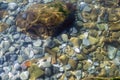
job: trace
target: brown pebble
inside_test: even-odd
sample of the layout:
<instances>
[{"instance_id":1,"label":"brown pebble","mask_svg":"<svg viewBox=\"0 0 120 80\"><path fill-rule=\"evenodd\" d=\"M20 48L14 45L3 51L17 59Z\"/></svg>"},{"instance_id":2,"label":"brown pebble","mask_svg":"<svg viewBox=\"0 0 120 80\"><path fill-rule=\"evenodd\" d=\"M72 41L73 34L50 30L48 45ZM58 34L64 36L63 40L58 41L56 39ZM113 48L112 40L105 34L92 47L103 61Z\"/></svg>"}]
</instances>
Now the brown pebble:
<instances>
[{"instance_id":1,"label":"brown pebble","mask_svg":"<svg viewBox=\"0 0 120 80\"><path fill-rule=\"evenodd\" d=\"M68 64L70 64L72 68L72 69L76 69L77 63L78 62L72 59L69 59Z\"/></svg>"},{"instance_id":2,"label":"brown pebble","mask_svg":"<svg viewBox=\"0 0 120 80\"><path fill-rule=\"evenodd\" d=\"M65 55L61 55L59 58L60 62L65 65L68 63L69 58Z\"/></svg>"}]
</instances>

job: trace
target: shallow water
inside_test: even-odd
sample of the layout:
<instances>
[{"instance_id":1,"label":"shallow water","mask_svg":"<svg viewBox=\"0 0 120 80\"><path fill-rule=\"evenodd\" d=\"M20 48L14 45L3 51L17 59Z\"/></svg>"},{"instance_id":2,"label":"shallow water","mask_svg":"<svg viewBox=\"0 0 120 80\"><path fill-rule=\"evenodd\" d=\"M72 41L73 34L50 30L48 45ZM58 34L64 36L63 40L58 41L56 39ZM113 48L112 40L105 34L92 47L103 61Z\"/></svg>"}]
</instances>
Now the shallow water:
<instances>
[{"instance_id":1,"label":"shallow water","mask_svg":"<svg viewBox=\"0 0 120 80\"><path fill-rule=\"evenodd\" d=\"M66 4L57 3L51 7L50 3L55 3L50 0L0 0L0 80L99 80L97 79L104 80L110 80L114 79L119 80L120 78L120 34L119 36L120 30L120 9L119 0L89 0L66 0L68 1L60 0L65 2ZM69 2L73 4L68 4ZM40 6L36 4L41 4ZM47 21L46 19L51 19ZM46 17L52 16L49 18ZM49 5L49 7L45 7Z\"/></svg>"}]
</instances>

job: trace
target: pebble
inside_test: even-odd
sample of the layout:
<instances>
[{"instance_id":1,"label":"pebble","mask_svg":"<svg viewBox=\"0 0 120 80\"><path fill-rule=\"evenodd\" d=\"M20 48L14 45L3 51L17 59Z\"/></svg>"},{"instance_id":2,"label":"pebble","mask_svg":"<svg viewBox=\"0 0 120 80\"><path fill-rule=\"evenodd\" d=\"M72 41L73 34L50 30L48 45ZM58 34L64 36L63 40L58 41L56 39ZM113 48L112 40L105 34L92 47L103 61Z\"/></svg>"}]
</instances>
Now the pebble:
<instances>
[{"instance_id":1,"label":"pebble","mask_svg":"<svg viewBox=\"0 0 120 80\"><path fill-rule=\"evenodd\" d=\"M20 35L21 34L17 33L13 35L14 40L15 39L19 39Z\"/></svg>"},{"instance_id":2,"label":"pebble","mask_svg":"<svg viewBox=\"0 0 120 80\"><path fill-rule=\"evenodd\" d=\"M38 40L33 42L33 46L38 47L40 47L42 43L42 42L39 38Z\"/></svg>"},{"instance_id":3,"label":"pebble","mask_svg":"<svg viewBox=\"0 0 120 80\"><path fill-rule=\"evenodd\" d=\"M5 40L1 42L2 48L5 48L3 49L8 50L11 44L9 40Z\"/></svg>"},{"instance_id":4,"label":"pebble","mask_svg":"<svg viewBox=\"0 0 120 80\"><path fill-rule=\"evenodd\" d=\"M10 46L9 50L10 52L14 52L16 48L14 46Z\"/></svg>"},{"instance_id":5,"label":"pebble","mask_svg":"<svg viewBox=\"0 0 120 80\"><path fill-rule=\"evenodd\" d=\"M117 51L117 48L116 48L112 46L108 46L108 55L109 59L114 59L116 55Z\"/></svg>"},{"instance_id":6,"label":"pebble","mask_svg":"<svg viewBox=\"0 0 120 80\"><path fill-rule=\"evenodd\" d=\"M18 56L15 54L9 56L12 57L10 59L13 63L16 59L17 61Z\"/></svg>"},{"instance_id":7,"label":"pebble","mask_svg":"<svg viewBox=\"0 0 120 80\"><path fill-rule=\"evenodd\" d=\"M12 11L16 9L17 9L18 5L16 3L12 2L7 4L9 5L8 6L9 10L13 10Z\"/></svg>"},{"instance_id":8,"label":"pebble","mask_svg":"<svg viewBox=\"0 0 120 80\"><path fill-rule=\"evenodd\" d=\"M82 11L83 10L85 6L86 6L88 5L84 2L79 2L81 3L77 5L79 5L79 10Z\"/></svg>"},{"instance_id":9,"label":"pebble","mask_svg":"<svg viewBox=\"0 0 120 80\"><path fill-rule=\"evenodd\" d=\"M28 80L29 76L29 72L27 71L23 71L22 73L21 71L20 78L23 80Z\"/></svg>"},{"instance_id":10,"label":"pebble","mask_svg":"<svg viewBox=\"0 0 120 80\"><path fill-rule=\"evenodd\" d=\"M90 45L90 41L86 38L84 38L82 42L83 45L88 46Z\"/></svg>"},{"instance_id":11,"label":"pebble","mask_svg":"<svg viewBox=\"0 0 120 80\"><path fill-rule=\"evenodd\" d=\"M67 42L68 40L68 35L66 34L62 34L61 37L64 42Z\"/></svg>"},{"instance_id":12,"label":"pebble","mask_svg":"<svg viewBox=\"0 0 120 80\"><path fill-rule=\"evenodd\" d=\"M9 25L13 25L14 21L13 23L14 20L14 17L12 16L10 16L6 21L7 24Z\"/></svg>"},{"instance_id":13,"label":"pebble","mask_svg":"<svg viewBox=\"0 0 120 80\"><path fill-rule=\"evenodd\" d=\"M76 79L78 80L82 79L81 78L82 71L81 70L77 70L75 73Z\"/></svg>"},{"instance_id":14,"label":"pebble","mask_svg":"<svg viewBox=\"0 0 120 80\"><path fill-rule=\"evenodd\" d=\"M6 72L4 73L9 73L12 69L9 65L8 67L3 67L3 70Z\"/></svg>"},{"instance_id":15,"label":"pebble","mask_svg":"<svg viewBox=\"0 0 120 80\"><path fill-rule=\"evenodd\" d=\"M52 71L51 68L45 68L45 75L47 76L51 76L52 75Z\"/></svg>"},{"instance_id":16,"label":"pebble","mask_svg":"<svg viewBox=\"0 0 120 80\"><path fill-rule=\"evenodd\" d=\"M47 67L51 67L51 63L47 61L45 62L41 62L41 66L47 68Z\"/></svg>"},{"instance_id":17,"label":"pebble","mask_svg":"<svg viewBox=\"0 0 120 80\"><path fill-rule=\"evenodd\" d=\"M19 70L21 67L19 63L15 63L14 65L14 69L17 70Z\"/></svg>"}]
</instances>

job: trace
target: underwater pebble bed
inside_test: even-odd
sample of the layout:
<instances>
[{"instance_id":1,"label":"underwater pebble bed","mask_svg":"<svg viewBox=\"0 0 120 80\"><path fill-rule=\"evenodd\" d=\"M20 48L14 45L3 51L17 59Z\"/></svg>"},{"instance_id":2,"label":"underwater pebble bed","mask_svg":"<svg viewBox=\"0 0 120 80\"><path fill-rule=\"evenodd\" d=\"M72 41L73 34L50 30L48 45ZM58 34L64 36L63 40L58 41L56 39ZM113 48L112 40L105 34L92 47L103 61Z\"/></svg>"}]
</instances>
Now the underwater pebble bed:
<instances>
[{"instance_id":1,"label":"underwater pebble bed","mask_svg":"<svg viewBox=\"0 0 120 80\"><path fill-rule=\"evenodd\" d=\"M99 79L108 80L112 78L119 77L120 77L120 34L119 36L120 30L120 7L116 5L115 6L116 13L112 13L112 7L115 7L114 6L111 2L111 5L101 2L101 6L100 3L96 0L79 0L75 3L77 4L76 19L75 24L72 25L69 30L65 31L61 34L53 38L50 37L46 39L39 39L41 38L34 39L27 35L21 32L21 31L17 26L16 28L15 19L17 15L17 14L21 12L26 10L30 5L38 3L47 3L52 1L54 0L4 0L6 1L0 0L0 80L88 80L92 79L94 80ZM76 0L70 0L74 2ZM104 5L108 5L110 7L108 7ZM7 10L8 12L5 11Z\"/></svg>"}]
</instances>

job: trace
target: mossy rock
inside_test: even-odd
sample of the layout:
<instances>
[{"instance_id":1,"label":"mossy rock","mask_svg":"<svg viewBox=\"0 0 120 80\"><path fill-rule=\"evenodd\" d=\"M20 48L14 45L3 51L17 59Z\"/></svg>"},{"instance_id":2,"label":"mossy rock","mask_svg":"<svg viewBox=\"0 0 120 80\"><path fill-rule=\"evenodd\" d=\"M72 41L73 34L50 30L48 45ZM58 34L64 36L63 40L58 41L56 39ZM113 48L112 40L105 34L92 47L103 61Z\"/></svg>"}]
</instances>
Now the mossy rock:
<instances>
[{"instance_id":1,"label":"mossy rock","mask_svg":"<svg viewBox=\"0 0 120 80\"><path fill-rule=\"evenodd\" d=\"M35 80L39 77L41 77L44 73L44 71L40 69L37 65L34 64L28 69L30 73L30 80Z\"/></svg>"},{"instance_id":2,"label":"mossy rock","mask_svg":"<svg viewBox=\"0 0 120 80\"><path fill-rule=\"evenodd\" d=\"M29 33L31 37L32 36L35 36L43 38L48 38L46 37L51 36L58 32L59 34L58 30L60 30L66 27L68 27L71 23L72 21L73 23L73 19L68 19L68 18L73 16L69 16L71 12L65 3L61 2L52 2L54 3L42 4L34 4L31 6L25 11L19 14L16 19L16 25L22 29L20 30L26 33ZM71 6L73 5L69 5L69 7ZM63 28L61 28L62 26Z\"/></svg>"}]
</instances>

